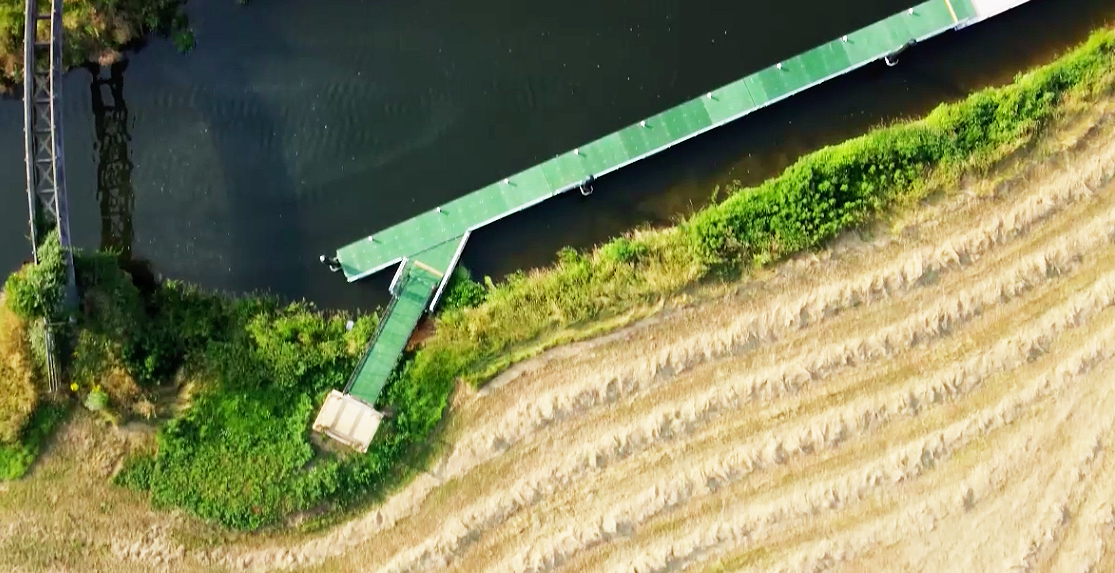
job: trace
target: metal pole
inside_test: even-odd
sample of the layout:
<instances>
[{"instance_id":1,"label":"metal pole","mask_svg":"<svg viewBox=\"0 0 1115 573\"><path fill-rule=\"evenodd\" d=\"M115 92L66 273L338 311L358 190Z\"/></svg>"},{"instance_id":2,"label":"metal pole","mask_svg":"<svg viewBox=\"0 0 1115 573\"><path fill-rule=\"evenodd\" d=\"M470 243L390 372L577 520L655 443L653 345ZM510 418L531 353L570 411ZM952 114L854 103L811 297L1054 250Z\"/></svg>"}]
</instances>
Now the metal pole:
<instances>
[{"instance_id":1,"label":"metal pole","mask_svg":"<svg viewBox=\"0 0 1115 573\"><path fill-rule=\"evenodd\" d=\"M34 145L33 101L34 95L34 44L36 39L37 7L37 0L26 0L25 11L25 43L23 76L24 96L25 155L26 161L26 188L28 199L30 230L33 260L38 263L38 202L36 188L34 158L35 154Z\"/></svg>"},{"instance_id":2,"label":"metal pole","mask_svg":"<svg viewBox=\"0 0 1115 573\"><path fill-rule=\"evenodd\" d=\"M66 308L71 310L77 307L78 297L72 252L68 212L68 197L65 174L63 127L61 108L62 89L61 80L64 65L62 56L63 36L63 0L52 0L50 62L50 101L52 124L51 138L53 146L52 153L54 168L56 223L65 264L66 279L65 302Z\"/></svg>"}]
</instances>

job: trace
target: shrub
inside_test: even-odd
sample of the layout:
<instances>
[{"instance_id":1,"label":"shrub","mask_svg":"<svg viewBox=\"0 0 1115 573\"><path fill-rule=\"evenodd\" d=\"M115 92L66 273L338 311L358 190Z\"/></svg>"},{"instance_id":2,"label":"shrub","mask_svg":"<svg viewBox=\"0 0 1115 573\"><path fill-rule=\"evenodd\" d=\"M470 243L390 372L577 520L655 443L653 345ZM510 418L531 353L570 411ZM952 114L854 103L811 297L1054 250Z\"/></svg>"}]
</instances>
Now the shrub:
<instances>
[{"instance_id":1,"label":"shrub","mask_svg":"<svg viewBox=\"0 0 1115 573\"><path fill-rule=\"evenodd\" d=\"M475 307L483 303L486 295L484 286L472 279L471 274L465 266L458 266L454 271L440 303L440 308L444 311Z\"/></svg>"},{"instance_id":2,"label":"shrub","mask_svg":"<svg viewBox=\"0 0 1115 573\"><path fill-rule=\"evenodd\" d=\"M31 355L28 345L27 330L24 321L17 316L5 305L0 305L0 443L10 443L16 441L38 403L38 393L33 381L33 369Z\"/></svg>"},{"instance_id":3,"label":"shrub","mask_svg":"<svg viewBox=\"0 0 1115 573\"><path fill-rule=\"evenodd\" d=\"M42 446L46 439L65 418L66 411L65 407L49 403L45 403L36 410L28 424L23 430L18 441L10 444L0 444L0 481L16 479L24 476L37 457Z\"/></svg>"},{"instance_id":4,"label":"shrub","mask_svg":"<svg viewBox=\"0 0 1115 573\"><path fill-rule=\"evenodd\" d=\"M149 454L133 455L127 459L121 469L113 478L113 483L117 485L138 491L150 491L155 465L155 457Z\"/></svg>"},{"instance_id":5,"label":"shrub","mask_svg":"<svg viewBox=\"0 0 1115 573\"><path fill-rule=\"evenodd\" d=\"M1115 31L1107 30L1096 33L1085 45L1053 63L1018 77L1012 85L982 90L957 103L941 105L925 119L892 126L804 156L780 175L753 188L738 189L727 199L692 216L681 226L704 266L730 269L756 262L765 262L818 246L840 232L871 220L901 197L920 193L932 170L957 172L967 169L983 170L1009 153L1031 142L1035 134L1056 116L1063 100L1078 94L1094 94L1113 85L1112 56L1115 51Z\"/></svg>"},{"instance_id":6,"label":"shrub","mask_svg":"<svg viewBox=\"0 0 1115 573\"><path fill-rule=\"evenodd\" d=\"M647 254L648 250L647 246L642 243L632 241L626 237L619 237L603 245L600 249L601 256L617 263L637 263L641 258Z\"/></svg>"},{"instance_id":7,"label":"shrub","mask_svg":"<svg viewBox=\"0 0 1115 573\"><path fill-rule=\"evenodd\" d=\"M39 263L26 265L6 280L4 289L7 306L25 320L40 319L48 319L53 320L57 318L64 293L66 268L62 250L56 233L51 233L38 248Z\"/></svg>"}]
</instances>

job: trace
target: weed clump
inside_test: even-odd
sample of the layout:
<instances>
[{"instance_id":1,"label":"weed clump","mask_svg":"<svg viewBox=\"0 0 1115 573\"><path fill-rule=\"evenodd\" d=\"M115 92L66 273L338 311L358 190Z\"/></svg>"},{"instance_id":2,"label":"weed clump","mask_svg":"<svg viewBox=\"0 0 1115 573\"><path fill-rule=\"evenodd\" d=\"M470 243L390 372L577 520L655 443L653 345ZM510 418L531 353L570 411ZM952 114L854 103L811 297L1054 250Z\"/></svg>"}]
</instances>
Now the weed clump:
<instances>
[{"instance_id":1,"label":"weed clump","mask_svg":"<svg viewBox=\"0 0 1115 573\"><path fill-rule=\"evenodd\" d=\"M26 323L5 304L0 304L0 444L9 444L17 441L39 402L38 390L34 382L34 372L30 350Z\"/></svg>"}]
</instances>

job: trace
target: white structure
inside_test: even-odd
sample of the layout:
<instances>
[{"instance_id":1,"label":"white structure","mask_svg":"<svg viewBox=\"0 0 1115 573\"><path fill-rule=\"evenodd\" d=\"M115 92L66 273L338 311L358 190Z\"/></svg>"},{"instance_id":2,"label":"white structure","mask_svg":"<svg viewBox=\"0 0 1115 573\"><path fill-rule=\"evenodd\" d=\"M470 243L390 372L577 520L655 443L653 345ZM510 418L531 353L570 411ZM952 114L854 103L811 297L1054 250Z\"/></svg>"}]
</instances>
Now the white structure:
<instances>
[{"instance_id":1,"label":"white structure","mask_svg":"<svg viewBox=\"0 0 1115 573\"><path fill-rule=\"evenodd\" d=\"M976 17L964 25L969 25L986 19L1016 7L1029 1L1030 0L970 0L976 11Z\"/></svg>"},{"instance_id":2,"label":"white structure","mask_svg":"<svg viewBox=\"0 0 1115 573\"><path fill-rule=\"evenodd\" d=\"M384 416L368 404L352 396L333 390L327 397L313 425L313 429L364 453L366 452Z\"/></svg>"}]
</instances>

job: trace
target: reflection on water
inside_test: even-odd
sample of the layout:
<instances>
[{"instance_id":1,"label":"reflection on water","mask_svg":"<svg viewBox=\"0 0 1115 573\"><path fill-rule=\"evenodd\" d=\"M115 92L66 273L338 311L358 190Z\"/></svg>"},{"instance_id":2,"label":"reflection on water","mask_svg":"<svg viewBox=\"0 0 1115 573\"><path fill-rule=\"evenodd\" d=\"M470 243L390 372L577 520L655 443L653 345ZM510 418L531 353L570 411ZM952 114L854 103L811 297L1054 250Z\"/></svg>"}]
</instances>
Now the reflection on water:
<instances>
[{"instance_id":1,"label":"reflection on water","mask_svg":"<svg viewBox=\"0 0 1115 573\"><path fill-rule=\"evenodd\" d=\"M100 248L116 252L127 258L131 257L134 238L133 216L135 205L135 198L132 180L133 163L130 152L129 116L127 105L124 99L123 79L128 63L126 59L106 67L91 65L85 67L91 76L92 109L94 120L97 184L96 193L100 208L101 230Z\"/></svg>"}]
</instances>

